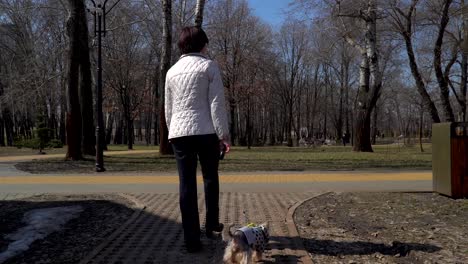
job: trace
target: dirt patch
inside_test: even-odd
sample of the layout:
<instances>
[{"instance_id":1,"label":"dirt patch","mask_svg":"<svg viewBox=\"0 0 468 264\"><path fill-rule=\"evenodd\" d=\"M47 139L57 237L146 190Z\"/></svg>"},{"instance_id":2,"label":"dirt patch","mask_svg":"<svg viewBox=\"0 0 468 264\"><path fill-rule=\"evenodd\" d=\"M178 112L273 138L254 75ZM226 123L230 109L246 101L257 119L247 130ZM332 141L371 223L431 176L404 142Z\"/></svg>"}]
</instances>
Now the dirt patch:
<instances>
[{"instance_id":1,"label":"dirt patch","mask_svg":"<svg viewBox=\"0 0 468 264\"><path fill-rule=\"evenodd\" d=\"M314 263L442 263L468 263L468 200L454 200L437 194L427 193L346 193L340 194L330 193L312 199L306 202L297 209L294 216L297 227L307 250L310 254Z\"/></svg>"},{"instance_id":2,"label":"dirt patch","mask_svg":"<svg viewBox=\"0 0 468 264\"><path fill-rule=\"evenodd\" d=\"M4 201L0 201L0 252L2 252L7 248L9 241L4 238L5 235L11 233L24 226L21 220L25 212L35 209L79 205L84 208L79 217L71 220L66 224L62 230L51 234L44 239L36 241L30 246L29 250L6 261L6 263L77 263L114 231L125 222L132 215L133 211L131 202L117 195L71 195L67 196L63 195L41 195L24 199Z\"/></svg>"}]
</instances>

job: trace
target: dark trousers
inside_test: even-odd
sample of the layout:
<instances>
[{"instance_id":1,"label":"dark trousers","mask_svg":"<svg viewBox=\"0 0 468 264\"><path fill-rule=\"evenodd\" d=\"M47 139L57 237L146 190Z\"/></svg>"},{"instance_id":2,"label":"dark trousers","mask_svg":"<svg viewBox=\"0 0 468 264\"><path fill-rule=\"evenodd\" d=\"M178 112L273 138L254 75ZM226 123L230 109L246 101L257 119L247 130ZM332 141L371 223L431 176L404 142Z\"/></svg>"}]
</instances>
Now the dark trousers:
<instances>
[{"instance_id":1,"label":"dark trousers","mask_svg":"<svg viewBox=\"0 0 468 264\"><path fill-rule=\"evenodd\" d=\"M176 138L171 140L177 162L180 182L179 189L180 207L184 232L185 243L197 243L200 239L200 224L197 199L197 185L196 178L197 162L199 158L202 170L204 186L206 211L206 228L215 227L219 222L219 178L218 171L220 147L219 146L219 140L216 134L201 135Z\"/></svg>"}]
</instances>

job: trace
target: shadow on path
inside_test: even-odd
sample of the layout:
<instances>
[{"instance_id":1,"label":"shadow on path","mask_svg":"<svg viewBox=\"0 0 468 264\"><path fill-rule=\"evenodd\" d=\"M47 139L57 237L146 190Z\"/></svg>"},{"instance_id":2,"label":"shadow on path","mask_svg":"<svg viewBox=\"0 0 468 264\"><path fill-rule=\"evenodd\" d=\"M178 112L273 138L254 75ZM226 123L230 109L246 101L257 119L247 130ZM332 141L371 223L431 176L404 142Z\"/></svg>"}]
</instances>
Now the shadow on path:
<instances>
[{"instance_id":1,"label":"shadow on path","mask_svg":"<svg viewBox=\"0 0 468 264\"><path fill-rule=\"evenodd\" d=\"M296 237L292 238L288 237L272 236L269 245L270 249L283 249L285 248L293 250L304 249L293 242L297 239L302 240L305 246L305 250L312 255L341 256L364 255L371 255L377 253L388 256L393 256L398 255L401 257L407 256L411 251L418 251L431 253L436 252L442 249L440 247L428 244L410 243L395 241L390 244L376 243L359 241L351 242L343 242L330 240L308 239L304 239ZM289 255L271 255L270 257L275 261L265 261L262 263L301 263L299 256Z\"/></svg>"},{"instance_id":2,"label":"shadow on path","mask_svg":"<svg viewBox=\"0 0 468 264\"><path fill-rule=\"evenodd\" d=\"M349 242L339 242L331 240L326 240L304 239L305 242L308 246L307 250L312 254L316 254L333 256L344 255L370 255L375 253L379 253L383 255L394 256L398 254L401 256L407 256L412 251L421 251L431 253L441 250L440 247L428 244L410 243L406 243L397 241L393 241L391 245L380 243L365 242L361 241Z\"/></svg>"},{"instance_id":3,"label":"shadow on path","mask_svg":"<svg viewBox=\"0 0 468 264\"><path fill-rule=\"evenodd\" d=\"M134 210L127 206L128 201L124 200L118 196L108 196L105 198L97 195L85 197L86 196L62 196L46 195L26 198L21 200L14 200L0 201L0 252L5 252L12 241L6 238L5 235L13 233L27 225L21 221L25 213L31 210L49 208L75 206L81 206L83 209L78 218L75 218L66 223L63 229L52 233L43 239L37 240L31 244L28 250L19 254L12 258L7 259L4 263L77 263L89 252L130 217ZM116 201L107 201L110 199L116 199Z\"/></svg>"}]
</instances>

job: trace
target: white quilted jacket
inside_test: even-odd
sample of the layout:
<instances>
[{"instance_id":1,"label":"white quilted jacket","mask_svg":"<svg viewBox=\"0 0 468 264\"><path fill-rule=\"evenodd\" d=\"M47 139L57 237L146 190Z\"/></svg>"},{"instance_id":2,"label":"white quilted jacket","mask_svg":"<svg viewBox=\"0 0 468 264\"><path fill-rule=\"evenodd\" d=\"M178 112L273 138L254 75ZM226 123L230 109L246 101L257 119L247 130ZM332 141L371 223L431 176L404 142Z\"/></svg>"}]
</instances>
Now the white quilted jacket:
<instances>
[{"instance_id":1,"label":"white quilted jacket","mask_svg":"<svg viewBox=\"0 0 468 264\"><path fill-rule=\"evenodd\" d=\"M184 54L176 64L171 67L166 76L165 91L165 112L166 120L169 131L169 139L186 136L212 134L216 133L219 139L228 140L229 134L225 102L224 89L219 68L216 63L199 53Z\"/></svg>"}]
</instances>

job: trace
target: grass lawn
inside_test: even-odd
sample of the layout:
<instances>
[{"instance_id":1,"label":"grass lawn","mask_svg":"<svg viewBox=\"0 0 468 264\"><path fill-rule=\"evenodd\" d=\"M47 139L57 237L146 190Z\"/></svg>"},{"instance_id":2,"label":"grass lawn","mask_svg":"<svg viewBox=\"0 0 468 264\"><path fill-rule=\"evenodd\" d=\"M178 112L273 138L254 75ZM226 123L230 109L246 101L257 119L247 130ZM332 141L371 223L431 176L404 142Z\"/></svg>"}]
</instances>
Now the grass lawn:
<instances>
[{"instance_id":1,"label":"grass lawn","mask_svg":"<svg viewBox=\"0 0 468 264\"><path fill-rule=\"evenodd\" d=\"M403 169L407 170L418 169L431 169L431 144L424 144L425 152L421 153L418 146L408 147L400 145L373 145L374 153L357 153L351 151L351 147L333 146L325 146L314 148L263 147L256 147L249 150L245 147L233 147L232 151L220 164L220 171L230 172L247 171L296 171L319 170L347 170L370 169ZM108 171L163 172L172 172L176 170L174 157L161 157L156 154L131 154L119 156L105 156L105 166ZM94 161L92 156L87 160L74 162L57 159L40 160L18 164L18 169L39 173L81 172L85 173L92 172L94 168ZM124 146L111 147L111 150L125 150ZM135 149L154 149L155 147L148 148L140 146Z\"/></svg>"}]
</instances>

